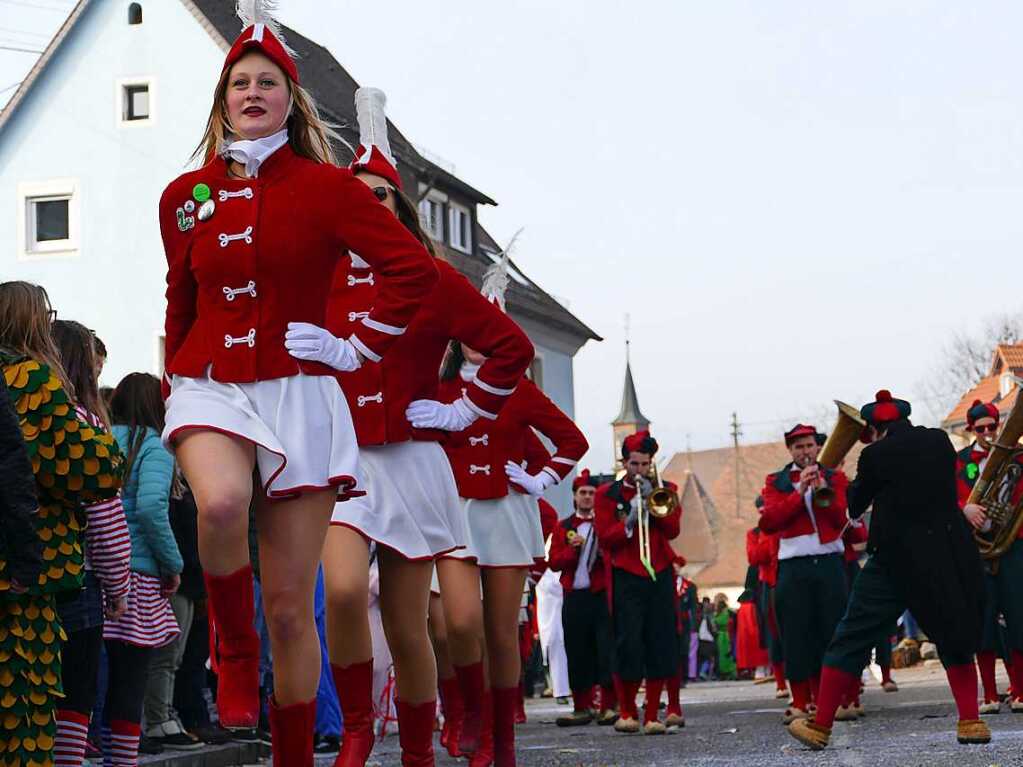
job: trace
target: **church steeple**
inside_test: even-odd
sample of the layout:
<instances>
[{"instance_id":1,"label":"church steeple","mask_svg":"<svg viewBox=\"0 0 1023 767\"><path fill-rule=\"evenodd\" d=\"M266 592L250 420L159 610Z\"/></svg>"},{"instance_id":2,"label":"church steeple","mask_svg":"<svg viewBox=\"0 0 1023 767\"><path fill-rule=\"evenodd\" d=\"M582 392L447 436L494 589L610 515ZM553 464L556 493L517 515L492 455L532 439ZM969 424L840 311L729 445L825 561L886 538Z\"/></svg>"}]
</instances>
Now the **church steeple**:
<instances>
[{"instance_id":1,"label":"church steeple","mask_svg":"<svg viewBox=\"0 0 1023 767\"><path fill-rule=\"evenodd\" d=\"M621 446L624 439L635 432L649 428L651 422L642 413L639 406L637 393L631 369L630 350L630 343L628 335L628 316L626 322L626 366L624 386L620 410L616 418L612 421L614 449L615 469L621 469Z\"/></svg>"}]
</instances>

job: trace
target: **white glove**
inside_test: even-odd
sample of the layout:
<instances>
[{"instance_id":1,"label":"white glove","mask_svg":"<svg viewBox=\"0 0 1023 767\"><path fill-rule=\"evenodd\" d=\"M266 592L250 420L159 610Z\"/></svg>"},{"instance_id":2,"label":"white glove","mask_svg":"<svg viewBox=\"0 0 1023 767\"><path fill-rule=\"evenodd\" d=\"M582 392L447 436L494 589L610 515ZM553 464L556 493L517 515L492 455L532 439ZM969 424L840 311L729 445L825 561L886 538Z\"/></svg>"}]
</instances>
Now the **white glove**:
<instances>
[{"instance_id":1,"label":"white glove","mask_svg":"<svg viewBox=\"0 0 1023 767\"><path fill-rule=\"evenodd\" d=\"M291 356L301 360L319 362L327 365L340 372L354 371L361 366L361 358L356 348L347 339L339 339L328 331L310 323L299 322L289 323L285 336L285 347Z\"/></svg>"},{"instance_id":2,"label":"white glove","mask_svg":"<svg viewBox=\"0 0 1023 767\"><path fill-rule=\"evenodd\" d=\"M508 460L505 467L506 474L511 482L520 486L531 496L540 496L550 486L555 484L556 480L549 472L541 471L534 475L528 474L521 466Z\"/></svg>"},{"instance_id":3,"label":"white glove","mask_svg":"<svg viewBox=\"0 0 1023 767\"><path fill-rule=\"evenodd\" d=\"M434 400L417 400L410 403L406 410L406 417L413 427L418 429L433 428L453 432L462 431L472 424L479 416L461 398L449 404L445 404Z\"/></svg>"}]
</instances>

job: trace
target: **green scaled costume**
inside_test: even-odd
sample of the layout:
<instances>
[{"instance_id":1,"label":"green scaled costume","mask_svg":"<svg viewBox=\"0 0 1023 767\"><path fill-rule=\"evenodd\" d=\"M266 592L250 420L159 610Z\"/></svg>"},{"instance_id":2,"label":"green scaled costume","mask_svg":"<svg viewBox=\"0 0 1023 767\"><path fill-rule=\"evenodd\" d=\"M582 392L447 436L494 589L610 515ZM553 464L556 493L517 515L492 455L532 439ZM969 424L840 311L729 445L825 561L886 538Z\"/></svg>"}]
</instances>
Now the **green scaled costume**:
<instances>
[{"instance_id":1,"label":"green scaled costume","mask_svg":"<svg viewBox=\"0 0 1023 767\"><path fill-rule=\"evenodd\" d=\"M43 547L43 569L38 581L22 594L11 593L5 552L0 550L0 767L50 767L53 763L52 751L56 733L56 699L62 697L60 644L65 637L56 612L56 594L80 589L84 574L83 532L85 523L82 505L114 497L120 488L122 456L111 435L86 423L77 413L58 377L44 363L0 350L0 365L15 407L35 477L40 510L33 520Z\"/></svg>"}]
</instances>

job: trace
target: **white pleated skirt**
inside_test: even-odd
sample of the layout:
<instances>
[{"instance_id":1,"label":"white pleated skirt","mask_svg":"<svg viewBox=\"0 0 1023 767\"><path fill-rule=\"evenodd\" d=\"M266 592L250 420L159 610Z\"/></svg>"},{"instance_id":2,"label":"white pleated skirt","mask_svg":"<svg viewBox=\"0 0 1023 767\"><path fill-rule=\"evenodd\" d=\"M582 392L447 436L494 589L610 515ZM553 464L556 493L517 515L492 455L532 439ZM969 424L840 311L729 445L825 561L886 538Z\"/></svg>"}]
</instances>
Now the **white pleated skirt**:
<instances>
[{"instance_id":1,"label":"white pleated skirt","mask_svg":"<svg viewBox=\"0 0 1023 767\"><path fill-rule=\"evenodd\" d=\"M366 495L335 506L331 524L345 526L358 531L366 538L391 549L410 561L429 560L465 547L468 535L449 461L437 442L409 441L395 444L362 447L360 451L360 476Z\"/></svg>"},{"instance_id":2,"label":"white pleated skirt","mask_svg":"<svg viewBox=\"0 0 1023 767\"><path fill-rule=\"evenodd\" d=\"M266 497L273 500L292 499L305 492L337 487L339 501L362 495L358 470L358 445L348 404L336 379L330 376L300 375L241 384L219 382L209 378L172 377L170 396L167 400L166 423L162 438L168 448L173 449L175 440L186 430L209 430L240 438L255 445L257 464Z\"/></svg>"},{"instance_id":3,"label":"white pleated skirt","mask_svg":"<svg viewBox=\"0 0 1023 767\"><path fill-rule=\"evenodd\" d=\"M545 557L544 542L537 499L509 487L507 495L499 499L483 500L459 498L468 529L468 543L465 549L446 555L454 558L475 560L479 567L533 567L536 559Z\"/></svg>"}]
</instances>

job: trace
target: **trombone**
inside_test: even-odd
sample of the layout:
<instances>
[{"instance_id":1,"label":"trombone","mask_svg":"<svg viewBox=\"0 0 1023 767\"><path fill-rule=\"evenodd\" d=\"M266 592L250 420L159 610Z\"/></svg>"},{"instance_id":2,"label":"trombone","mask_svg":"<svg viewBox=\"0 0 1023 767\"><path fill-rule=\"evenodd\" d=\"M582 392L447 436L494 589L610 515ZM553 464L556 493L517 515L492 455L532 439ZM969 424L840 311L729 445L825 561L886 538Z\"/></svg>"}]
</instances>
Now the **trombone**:
<instances>
[{"instance_id":1,"label":"trombone","mask_svg":"<svg viewBox=\"0 0 1023 767\"><path fill-rule=\"evenodd\" d=\"M650 543L650 517L665 518L675 511L679 504L679 499L675 492L665 487L656 466L652 465L653 487L643 497L643 485L650 483L650 479L638 473L634 476L637 492L633 500L636 505L640 560L652 580L656 580L656 572L653 567Z\"/></svg>"}]
</instances>

